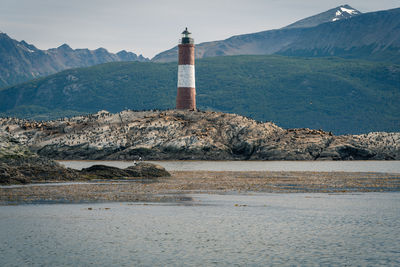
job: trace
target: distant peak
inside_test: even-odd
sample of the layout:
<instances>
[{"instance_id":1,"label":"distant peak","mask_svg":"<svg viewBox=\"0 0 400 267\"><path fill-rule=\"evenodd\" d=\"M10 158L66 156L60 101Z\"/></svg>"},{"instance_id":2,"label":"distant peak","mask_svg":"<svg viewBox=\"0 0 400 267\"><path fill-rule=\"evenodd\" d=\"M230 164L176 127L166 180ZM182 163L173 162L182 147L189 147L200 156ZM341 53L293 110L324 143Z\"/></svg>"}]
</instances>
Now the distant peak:
<instances>
[{"instance_id":1,"label":"distant peak","mask_svg":"<svg viewBox=\"0 0 400 267\"><path fill-rule=\"evenodd\" d=\"M35 45L29 44L24 40L23 40L16 45L18 46L26 51L30 52L34 52L39 50L34 46Z\"/></svg>"},{"instance_id":2,"label":"distant peak","mask_svg":"<svg viewBox=\"0 0 400 267\"><path fill-rule=\"evenodd\" d=\"M56 49L69 50L74 50L67 44L65 43L63 44Z\"/></svg>"},{"instance_id":3,"label":"distant peak","mask_svg":"<svg viewBox=\"0 0 400 267\"><path fill-rule=\"evenodd\" d=\"M106 49L102 47L96 49L93 51L100 52L108 52L107 49Z\"/></svg>"},{"instance_id":4,"label":"distant peak","mask_svg":"<svg viewBox=\"0 0 400 267\"><path fill-rule=\"evenodd\" d=\"M120 55L135 55L136 57L136 54L132 52L129 52L125 50L122 50L118 52L115 54Z\"/></svg>"},{"instance_id":5,"label":"distant peak","mask_svg":"<svg viewBox=\"0 0 400 267\"><path fill-rule=\"evenodd\" d=\"M331 22L343 19L347 19L357 15L361 14L361 12L347 4L346 4L328 10L324 12L314 15L298 21L287 26L284 28L302 28L313 27L323 23Z\"/></svg>"},{"instance_id":6,"label":"distant peak","mask_svg":"<svg viewBox=\"0 0 400 267\"><path fill-rule=\"evenodd\" d=\"M335 16L333 17L331 21L335 21L343 19L345 19L361 14L361 12L357 10L346 4L347 5L342 5L336 8Z\"/></svg>"},{"instance_id":7,"label":"distant peak","mask_svg":"<svg viewBox=\"0 0 400 267\"><path fill-rule=\"evenodd\" d=\"M340 6L337 8L344 12L346 12L353 15L357 14L361 14L361 12L354 8L348 5L344 5Z\"/></svg>"}]
</instances>

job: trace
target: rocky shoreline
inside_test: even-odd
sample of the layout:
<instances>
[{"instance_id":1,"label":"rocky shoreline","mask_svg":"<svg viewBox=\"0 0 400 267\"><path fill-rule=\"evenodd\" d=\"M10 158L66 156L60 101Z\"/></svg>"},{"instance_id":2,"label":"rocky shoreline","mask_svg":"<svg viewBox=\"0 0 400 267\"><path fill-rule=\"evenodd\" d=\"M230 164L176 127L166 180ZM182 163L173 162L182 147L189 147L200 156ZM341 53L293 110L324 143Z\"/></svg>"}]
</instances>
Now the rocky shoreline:
<instances>
[{"instance_id":1,"label":"rocky shoreline","mask_svg":"<svg viewBox=\"0 0 400 267\"><path fill-rule=\"evenodd\" d=\"M77 170L66 168L60 164L52 160L41 157L32 157L5 159L0 157L0 185L21 184L38 183L55 182L105 180L109 181L116 180L126 180L138 178L146 178L169 177L170 173L165 170L162 166L148 163L139 163L124 169L101 165L95 165L81 170Z\"/></svg>"},{"instance_id":2,"label":"rocky shoreline","mask_svg":"<svg viewBox=\"0 0 400 267\"><path fill-rule=\"evenodd\" d=\"M64 203L118 201L176 201L185 200L185 194L198 193L261 192L384 192L400 190L400 179L399 174L328 172L250 172L176 171L171 174L159 165L141 162L124 169L100 165L96 165L80 170L69 169L43 155L61 159L134 159L173 159L177 158L212 159L306 159L310 160L335 159L399 159L398 133L375 133L358 136L335 136L327 132L305 129L293 129L285 130L271 123L261 123L236 115L211 112L136 112L126 111L118 114L101 113L89 116L48 122L36 122L13 119L2 119L0 129L0 186L0 204L39 203ZM7 184L30 184L30 186L12 187L3 187ZM37 183L54 183L49 186L38 186ZM84 182L80 184L69 184L64 182ZM128 122L128 128L120 127Z\"/></svg>"},{"instance_id":3,"label":"rocky shoreline","mask_svg":"<svg viewBox=\"0 0 400 267\"><path fill-rule=\"evenodd\" d=\"M239 115L214 112L169 110L165 111L150 111L136 112L127 110L114 114L104 111L89 115L43 122L11 118L0 118L0 135L5 135L40 155L59 160L136 160L140 158L148 160L265 160L400 160L400 133L377 132L360 135L348 135L336 136L329 132L309 129L284 129L270 122L262 123Z\"/></svg>"},{"instance_id":4,"label":"rocky shoreline","mask_svg":"<svg viewBox=\"0 0 400 267\"><path fill-rule=\"evenodd\" d=\"M24 184L42 182L50 182L104 180L139 178L144 178L167 177L171 175L161 166L155 164L140 162L125 169L121 169L114 167L99 165L95 165L81 170L77 170L66 168L53 160L41 156L31 151L25 146L21 145L18 141L8 137L0 136L0 185L19 184Z\"/></svg>"}]
</instances>

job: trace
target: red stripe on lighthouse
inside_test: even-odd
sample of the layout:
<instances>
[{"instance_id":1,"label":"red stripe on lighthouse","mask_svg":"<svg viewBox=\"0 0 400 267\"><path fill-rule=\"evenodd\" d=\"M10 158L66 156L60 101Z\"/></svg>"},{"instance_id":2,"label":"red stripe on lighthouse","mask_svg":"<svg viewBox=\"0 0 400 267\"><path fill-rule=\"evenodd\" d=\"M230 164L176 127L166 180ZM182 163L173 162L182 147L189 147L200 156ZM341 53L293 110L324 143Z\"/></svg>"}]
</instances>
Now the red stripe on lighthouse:
<instances>
[{"instance_id":1,"label":"red stripe on lighthouse","mask_svg":"<svg viewBox=\"0 0 400 267\"><path fill-rule=\"evenodd\" d=\"M194 40L189 37L190 33L186 29L184 33L186 32L189 34L182 38L182 43L178 45L179 51L178 79L178 83L176 103L176 109L183 109L196 110L196 100L195 77L195 70L194 66L195 62L195 45L192 43L184 43L189 41L191 42Z\"/></svg>"},{"instance_id":2,"label":"red stripe on lighthouse","mask_svg":"<svg viewBox=\"0 0 400 267\"><path fill-rule=\"evenodd\" d=\"M178 45L179 49L179 65L194 65L195 63L195 52L194 54L195 45L193 44L180 44Z\"/></svg>"},{"instance_id":3,"label":"red stripe on lighthouse","mask_svg":"<svg viewBox=\"0 0 400 267\"><path fill-rule=\"evenodd\" d=\"M196 92L195 88L183 87L178 87L177 95L176 108L179 109L184 109L195 110L196 108L196 102L195 95L196 97Z\"/></svg>"}]
</instances>

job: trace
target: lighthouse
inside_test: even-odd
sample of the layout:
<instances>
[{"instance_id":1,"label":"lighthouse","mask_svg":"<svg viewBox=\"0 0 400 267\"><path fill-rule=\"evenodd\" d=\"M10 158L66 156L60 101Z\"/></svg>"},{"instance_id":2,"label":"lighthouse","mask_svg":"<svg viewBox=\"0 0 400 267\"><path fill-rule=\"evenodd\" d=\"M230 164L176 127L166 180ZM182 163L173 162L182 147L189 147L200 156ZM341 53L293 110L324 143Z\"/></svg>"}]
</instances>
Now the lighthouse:
<instances>
[{"instance_id":1,"label":"lighthouse","mask_svg":"<svg viewBox=\"0 0 400 267\"><path fill-rule=\"evenodd\" d=\"M196 110L196 101L195 78L195 55L194 51L195 47L193 38L191 38L191 34L187 28L182 32L182 37L178 46L179 52L178 73L178 77L176 105L176 109Z\"/></svg>"}]
</instances>

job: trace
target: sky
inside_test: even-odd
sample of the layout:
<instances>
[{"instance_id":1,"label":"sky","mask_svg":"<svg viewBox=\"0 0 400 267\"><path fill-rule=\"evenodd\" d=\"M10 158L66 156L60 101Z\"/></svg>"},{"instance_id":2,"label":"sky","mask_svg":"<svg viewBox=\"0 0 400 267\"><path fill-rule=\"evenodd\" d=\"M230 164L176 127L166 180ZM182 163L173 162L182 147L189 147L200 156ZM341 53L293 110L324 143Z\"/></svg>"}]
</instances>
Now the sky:
<instances>
[{"instance_id":1,"label":"sky","mask_svg":"<svg viewBox=\"0 0 400 267\"><path fill-rule=\"evenodd\" d=\"M193 1L189 0L37 0L1 0L0 9L0 31L7 33L10 37L19 41L24 40L40 49L54 48L66 43L73 48L85 48L94 49L102 47L111 52L126 50L151 58L158 53L171 48L177 45L181 33L186 26L191 31L196 43L225 39L234 35L243 34L279 28L306 17L320 13L343 4L348 4L363 13L400 7L400 0L347 0L346 2L334 0L200 0Z\"/></svg>"}]
</instances>

